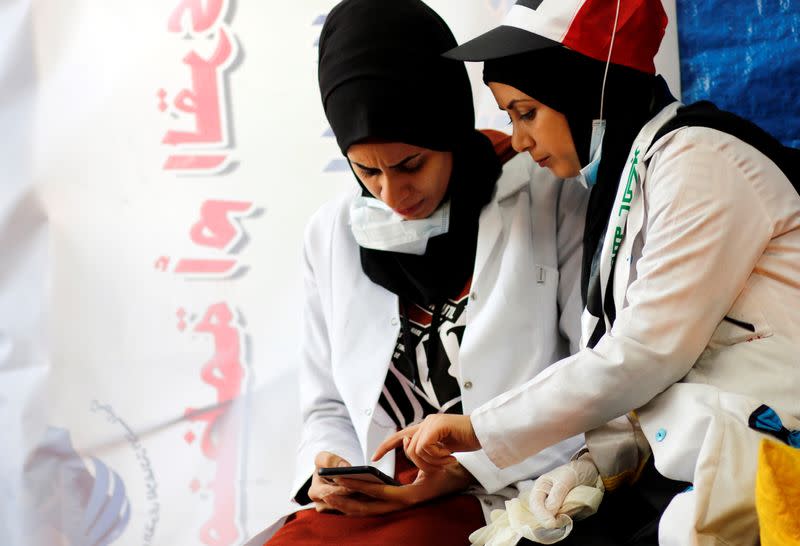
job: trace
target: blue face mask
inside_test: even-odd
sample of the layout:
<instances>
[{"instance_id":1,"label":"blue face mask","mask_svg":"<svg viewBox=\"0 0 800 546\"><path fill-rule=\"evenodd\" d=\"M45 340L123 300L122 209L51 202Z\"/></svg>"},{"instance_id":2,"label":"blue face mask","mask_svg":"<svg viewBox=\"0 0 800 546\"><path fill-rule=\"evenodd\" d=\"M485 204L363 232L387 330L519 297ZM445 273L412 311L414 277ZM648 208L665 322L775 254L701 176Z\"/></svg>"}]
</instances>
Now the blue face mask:
<instances>
[{"instance_id":1,"label":"blue face mask","mask_svg":"<svg viewBox=\"0 0 800 546\"><path fill-rule=\"evenodd\" d=\"M597 175L602 153L602 142L606 128L606 124L605 120L593 120L590 147L590 162L580 170L579 181L584 187L589 188L593 187L597 181Z\"/></svg>"}]
</instances>

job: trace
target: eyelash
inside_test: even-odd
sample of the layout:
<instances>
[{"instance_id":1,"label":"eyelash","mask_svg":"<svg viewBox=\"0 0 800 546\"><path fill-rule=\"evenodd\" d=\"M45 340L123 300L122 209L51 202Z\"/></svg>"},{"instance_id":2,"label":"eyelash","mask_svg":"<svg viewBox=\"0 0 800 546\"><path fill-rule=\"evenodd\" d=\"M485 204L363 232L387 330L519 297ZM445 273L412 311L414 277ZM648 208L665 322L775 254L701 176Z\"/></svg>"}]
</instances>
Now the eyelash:
<instances>
[{"instance_id":1,"label":"eyelash","mask_svg":"<svg viewBox=\"0 0 800 546\"><path fill-rule=\"evenodd\" d=\"M423 165L424 164L420 163L413 166L401 166L396 168L396 170L402 173L407 174L412 174L420 170ZM362 175L366 178L371 178L380 174L381 170L371 170L359 169Z\"/></svg>"},{"instance_id":2,"label":"eyelash","mask_svg":"<svg viewBox=\"0 0 800 546\"><path fill-rule=\"evenodd\" d=\"M519 114L518 116L521 121L531 121L535 116L536 112L536 108L534 108L523 114ZM509 114L509 121L507 125L513 125L513 120Z\"/></svg>"},{"instance_id":3,"label":"eyelash","mask_svg":"<svg viewBox=\"0 0 800 546\"><path fill-rule=\"evenodd\" d=\"M419 164L412 166L403 165L403 166L397 168L397 170L403 173L409 174L414 173L420 170L422 166L422 163L419 163Z\"/></svg>"},{"instance_id":4,"label":"eyelash","mask_svg":"<svg viewBox=\"0 0 800 546\"><path fill-rule=\"evenodd\" d=\"M378 175L380 171L364 170L366 169L358 169L360 170L362 175L366 178L371 178Z\"/></svg>"}]
</instances>

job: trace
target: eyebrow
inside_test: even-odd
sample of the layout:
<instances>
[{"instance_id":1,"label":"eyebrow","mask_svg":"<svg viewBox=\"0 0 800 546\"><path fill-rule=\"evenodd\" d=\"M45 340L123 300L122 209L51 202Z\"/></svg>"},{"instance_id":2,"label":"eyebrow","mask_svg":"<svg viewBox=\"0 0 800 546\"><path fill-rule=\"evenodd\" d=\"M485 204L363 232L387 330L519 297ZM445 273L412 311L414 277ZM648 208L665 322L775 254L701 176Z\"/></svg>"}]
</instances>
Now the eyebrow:
<instances>
[{"instance_id":1,"label":"eyebrow","mask_svg":"<svg viewBox=\"0 0 800 546\"><path fill-rule=\"evenodd\" d=\"M510 110L514 108L517 103L529 102L533 102L533 99L523 99L519 98L521 99L515 99L509 102L505 109L503 107L499 106L498 107L501 111Z\"/></svg>"},{"instance_id":2,"label":"eyebrow","mask_svg":"<svg viewBox=\"0 0 800 546\"><path fill-rule=\"evenodd\" d=\"M390 165L389 168L394 169L402 166L413 160L421 155L421 151L420 153L413 154L403 159L399 162L393 165ZM361 164L357 162L353 161L353 163L360 168L367 171L378 170L377 168L373 167L368 167Z\"/></svg>"}]
</instances>

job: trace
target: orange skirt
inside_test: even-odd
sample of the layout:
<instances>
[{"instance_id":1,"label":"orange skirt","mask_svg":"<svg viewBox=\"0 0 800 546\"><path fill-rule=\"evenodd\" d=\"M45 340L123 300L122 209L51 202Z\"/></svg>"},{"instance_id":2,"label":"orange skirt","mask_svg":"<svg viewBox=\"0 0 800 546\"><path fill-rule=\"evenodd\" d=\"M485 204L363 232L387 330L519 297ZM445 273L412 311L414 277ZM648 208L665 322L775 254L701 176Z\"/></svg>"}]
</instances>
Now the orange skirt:
<instances>
[{"instance_id":1,"label":"orange skirt","mask_svg":"<svg viewBox=\"0 0 800 546\"><path fill-rule=\"evenodd\" d=\"M393 513L375 516L358 517L329 513L320 513L313 509L299 511L289 517L281 529L264 546L336 546L344 544L351 546L379 546L401 544L412 546L463 546L469 544L468 536L475 530L486 524L479 500L471 495L450 495ZM417 471L400 451L397 457L397 469L394 476L400 483L407 484L413 481Z\"/></svg>"}]
</instances>

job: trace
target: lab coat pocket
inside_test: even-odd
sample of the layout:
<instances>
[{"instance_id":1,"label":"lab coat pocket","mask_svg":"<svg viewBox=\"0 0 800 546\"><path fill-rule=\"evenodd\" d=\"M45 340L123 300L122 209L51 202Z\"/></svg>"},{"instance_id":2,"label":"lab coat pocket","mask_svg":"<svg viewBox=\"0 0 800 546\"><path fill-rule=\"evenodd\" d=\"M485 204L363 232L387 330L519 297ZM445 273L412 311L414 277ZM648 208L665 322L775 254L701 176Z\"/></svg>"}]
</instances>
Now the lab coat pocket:
<instances>
[{"instance_id":1,"label":"lab coat pocket","mask_svg":"<svg viewBox=\"0 0 800 546\"><path fill-rule=\"evenodd\" d=\"M519 268L515 270L516 281L502 285L503 300L506 306L526 316L548 317L553 323L557 323L557 293L559 278L559 272L556 268L541 264L535 263L525 269Z\"/></svg>"},{"instance_id":2,"label":"lab coat pocket","mask_svg":"<svg viewBox=\"0 0 800 546\"><path fill-rule=\"evenodd\" d=\"M535 264L534 266L532 282L535 285L544 289L553 288L558 285L559 273L558 269L556 268L541 264Z\"/></svg>"},{"instance_id":3,"label":"lab coat pocket","mask_svg":"<svg viewBox=\"0 0 800 546\"><path fill-rule=\"evenodd\" d=\"M760 302L764 299L759 297L759 283L757 278L751 277L747 284L726 315L717 327L708 344L708 350L715 350L740 343L752 341L772 336L773 332L762 311Z\"/></svg>"},{"instance_id":4,"label":"lab coat pocket","mask_svg":"<svg viewBox=\"0 0 800 546\"><path fill-rule=\"evenodd\" d=\"M715 385L725 390L749 394L773 402L775 369L785 366L781 357L773 358L780 344L776 344L772 326L766 319L762 309L766 287L752 277L747 285L716 329L707 346L683 381L690 383L705 383Z\"/></svg>"}]
</instances>

